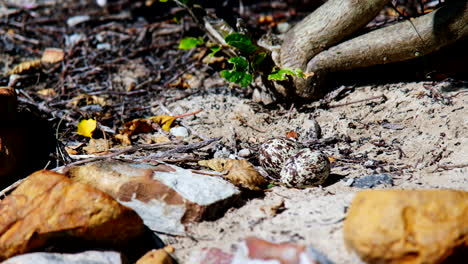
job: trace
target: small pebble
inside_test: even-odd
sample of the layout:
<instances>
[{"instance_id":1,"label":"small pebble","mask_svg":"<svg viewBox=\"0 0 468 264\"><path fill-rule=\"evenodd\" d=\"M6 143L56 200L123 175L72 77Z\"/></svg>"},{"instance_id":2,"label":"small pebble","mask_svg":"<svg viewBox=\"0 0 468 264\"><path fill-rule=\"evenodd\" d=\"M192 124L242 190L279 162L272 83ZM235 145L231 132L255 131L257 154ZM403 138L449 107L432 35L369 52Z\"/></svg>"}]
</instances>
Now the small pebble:
<instances>
[{"instance_id":1,"label":"small pebble","mask_svg":"<svg viewBox=\"0 0 468 264\"><path fill-rule=\"evenodd\" d=\"M188 131L185 127L179 126L178 127L174 127L170 129L171 136L172 135L178 137L187 137L189 136L189 132Z\"/></svg>"},{"instance_id":2,"label":"small pebble","mask_svg":"<svg viewBox=\"0 0 468 264\"><path fill-rule=\"evenodd\" d=\"M240 157L244 157L243 158L247 157L251 155L251 151L248 149L242 149L238 152L238 156Z\"/></svg>"}]
</instances>

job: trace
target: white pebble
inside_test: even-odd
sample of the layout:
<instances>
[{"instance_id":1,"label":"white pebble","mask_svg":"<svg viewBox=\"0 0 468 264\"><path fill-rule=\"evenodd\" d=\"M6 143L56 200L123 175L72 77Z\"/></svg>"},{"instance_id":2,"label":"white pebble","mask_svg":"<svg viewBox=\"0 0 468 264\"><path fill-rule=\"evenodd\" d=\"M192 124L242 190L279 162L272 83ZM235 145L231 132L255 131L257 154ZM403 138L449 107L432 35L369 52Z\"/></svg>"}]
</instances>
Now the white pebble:
<instances>
[{"instance_id":1,"label":"white pebble","mask_svg":"<svg viewBox=\"0 0 468 264\"><path fill-rule=\"evenodd\" d=\"M174 127L170 129L170 133L174 136L179 137L187 137L189 136L189 132L188 131L185 127L179 126L178 127Z\"/></svg>"},{"instance_id":2,"label":"white pebble","mask_svg":"<svg viewBox=\"0 0 468 264\"><path fill-rule=\"evenodd\" d=\"M251 155L251 151L248 149L242 149L238 152L238 156L240 157L244 157L243 158L247 157Z\"/></svg>"}]
</instances>

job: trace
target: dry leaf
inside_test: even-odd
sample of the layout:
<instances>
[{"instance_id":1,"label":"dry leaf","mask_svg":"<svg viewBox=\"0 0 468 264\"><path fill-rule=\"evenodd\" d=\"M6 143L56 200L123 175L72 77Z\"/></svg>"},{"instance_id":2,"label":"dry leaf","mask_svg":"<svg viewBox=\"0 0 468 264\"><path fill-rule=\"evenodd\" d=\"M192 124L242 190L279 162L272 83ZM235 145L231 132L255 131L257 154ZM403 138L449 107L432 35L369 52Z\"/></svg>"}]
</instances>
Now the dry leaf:
<instances>
[{"instance_id":1,"label":"dry leaf","mask_svg":"<svg viewBox=\"0 0 468 264\"><path fill-rule=\"evenodd\" d=\"M173 123L178 117L176 117L168 115L158 115L160 116L155 116L147 118L149 120L160 125L163 130L168 131L169 131Z\"/></svg>"},{"instance_id":2,"label":"dry leaf","mask_svg":"<svg viewBox=\"0 0 468 264\"><path fill-rule=\"evenodd\" d=\"M44 98L48 98L55 97L57 95L56 91L52 88L45 88L47 89L42 89L38 91L37 90L37 94Z\"/></svg>"},{"instance_id":3,"label":"dry leaf","mask_svg":"<svg viewBox=\"0 0 468 264\"><path fill-rule=\"evenodd\" d=\"M80 95L75 97L70 100L69 105L72 106L76 106L74 107L85 105L96 105L107 106L106 99L103 98L95 95L90 95L82 94Z\"/></svg>"},{"instance_id":4,"label":"dry leaf","mask_svg":"<svg viewBox=\"0 0 468 264\"><path fill-rule=\"evenodd\" d=\"M40 68L41 66L41 60L39 59L35 59L37 60L32 60L23 62L15 66L12 70L8 72L8 75L16 74L20 74L30 70Z\"/></svg>"},{"instance_id":5,"label":"dry leaf","mask_svg":"<svg viewBox=\"0 0 468 264\"><path fill-rule=\"evenodd\" d=\"M42 63L52 63L50 64L61 62L64 58L64 52L62 49L54 48L47 48L43 53L41 60Z\"/></svg>"},{"instance_id":6,"label":"dry leaf","mask_svg":"<svg viewBox=\"0 0 468 264\"><path fill-rule=\"evenodd\" d=\"M243 187L252 190L260 190L267 185L267 181L255 168L251 163L246 160L222 159L214 159L210 160L198 161L199 165L208 167L216 171L227 171L227 175L223 176L235 185Z\"/></svg>"},{"instance_id":7,"label":"dry leaf","mask_svg":"<svg viewBox=\"0 0 468 264\"><path fill-rule=\"evenodd\" d=\"M81 120L78 125L77 129L77 133L80 135L91 138L93 133L96 129L97 128L97 124L96 120L92 119L87 119L89 120Z\"/></svg>"},{"instance_id":8,"label":"dry leaf","mask_svg":"<svg viewBox=\"0 0 468 264\"><path fill-rule=\"evenodd\" d=\"M85 147L83 147L83 150L85 150L87 154L93 154L105 152L109 151L110 145L107 139L95 139L91 138L88 145Z\"/></svg>"},{"instance_id":9,"label":"dry leaf","mask_svg":"<svg viewBox=\"0 0 468 264\"><path fill-rule=\"evenodd\" d=\"M298 136L297 132L294 131L290 131L286 133L286 136L287 138L298 139L299 136Z\"/></svg>"},{"instance_id":10,"label":"dry leaf","mask_svg":"<svg viewBox=\"0 0 468 264\"><path fill-rule=\"evenodd\" d=\"M251 163L246 160L235 160L231 159L227 161L225 168L229 171L225 177L232 183L239 186L252 190L260 190L267 185L267 181L255 168Z\"/></svg>"},{"instance_id":11,"label":"dry leaf","mask_svg":"<svg viewBox=\"0 0 468 264\"><path fill-rule=\"evenodd\" d=\"M221 172L226 170L225 166L226 166L227 159L215 158L216 159L204 160L198 161L198 164L201 166L207 167L211 169L216 171Z\"/></svg>"}]
</instances>

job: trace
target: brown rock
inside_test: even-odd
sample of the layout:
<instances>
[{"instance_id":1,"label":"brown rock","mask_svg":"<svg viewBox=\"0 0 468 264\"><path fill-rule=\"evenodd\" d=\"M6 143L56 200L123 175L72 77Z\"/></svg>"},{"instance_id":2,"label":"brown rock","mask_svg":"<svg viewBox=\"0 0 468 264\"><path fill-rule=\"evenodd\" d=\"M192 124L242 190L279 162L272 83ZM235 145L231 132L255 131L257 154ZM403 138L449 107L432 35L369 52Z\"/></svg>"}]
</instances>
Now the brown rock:
<instances>
[{"instance_id":1,"label":"brown rock","mask_svg":"<svg viewBox=\"0 0 468 264\"><path fill-rule=\"evenodd\" d=\"M153 250L152 250L148 252L135 263L137 264L173 264L175 263L170 255L171 251L173 251L172 247L169 246L163 249Z\"/></svg>"},{"instance_id":2,"label":"brown rock","mask_svg":"<svg viewBox=\"0 0 468 264\"><path fill-rule=\"evenodd\" d=\"M44 246L53 239L69 238L65 240L71 243L73 237L85 241L102 245L123 245L126 241L139 236L143 233L144 227L141 219L133 210L121 205L110 196L87 185L74 182L62 175L51 171L38 171L27 178L15 191L0 202L0 260L16 255L34 250Z\"/></svg>"},{"instance_id":3,"label":"brown rock","mask_svg":"<svg viewBox=\"0 0 468 264\"><path fill-rule=\"evenodd\" d=\"M407 264L426 263L464 263L463 258L466 262L468 249L468 192L452 190L370 190L358 193L354 199L344 225L344 237L346 245L353 250L365 261L369 263L403 263Z\"/></svg>"},{"instance_id":4,"label":"brown rock","mask_svg":"<svg viewBox=\"0 0 468 264\"><path fill-rule=\"evenodd\" d=\"M150 229L165 233L176 234L182 234L186 231L184 224L197 221L208 220L221 216L239 197L239 190L233 185L219 177L214 177L195 173L191 170L181 168L173 165L161 164L155 166L147 164L129 163L114 161L102 161L71 168L67 173L74 180L89 184L109 194L121 203L134 209L143 219L145 223Z\"/></svg>"}]
</instances>

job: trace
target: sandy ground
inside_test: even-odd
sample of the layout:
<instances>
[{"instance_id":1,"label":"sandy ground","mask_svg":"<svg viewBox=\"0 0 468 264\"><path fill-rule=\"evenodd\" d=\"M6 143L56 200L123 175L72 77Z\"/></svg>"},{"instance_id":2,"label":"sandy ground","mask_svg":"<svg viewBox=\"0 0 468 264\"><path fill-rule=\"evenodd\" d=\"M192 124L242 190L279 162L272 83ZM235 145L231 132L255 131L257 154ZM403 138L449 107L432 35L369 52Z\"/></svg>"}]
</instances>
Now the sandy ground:
<instances>
[{"instance_id":1,"label":"sandy ground","mask_svg":"<svg viewBox=\"0 0 468 264\"><path fill-rule=\"evenodd\" d=\"M174 113L190 112L201 108L205 110L186 122L196 133L209 137L223 137L222 141L227 147L225 154L235 154L241 148L251 148L269 138L280 136L292 130L303 136L314 117L322 129L323 137L336 137L348 138L347 142L339 142L322 150L328 155L342 159L333 164L331 180L321 187L302 189L293 189L280 186L273 187L264 196L247 201L243 207L231 209L217 221L194 224L188 228L188 237L164 237L165 241L176 248L175 255L181 263L186 263L188 255L196 249L207 247L218 247L230 252L234 251L237 243L245 237L253 235L276 242L294 242L312 245L323 252L337 263L361 263L358 259L346 250L343 240L342 228L347 208L359 188L349 187L349 179L374 174L386 173L391 175L394 181L393 186L380 186L376 188L400 188L409 189L432 188L444 188L468 190L468 94L464 85L445 82L436 84L419 82L357 87L347 96L336 104L348 103L385 94L386 100L373 100L331 108L314 110L314 104L298 109L266 108L247 100L229 96L217 95L190 97L168 106ZM438 100L428 96L437 89L445 99ZM449 166L465 164L465 168L439 168L445 165ZM348 153L346 160L341 153Z\"/></svg>"}]
</instances>

